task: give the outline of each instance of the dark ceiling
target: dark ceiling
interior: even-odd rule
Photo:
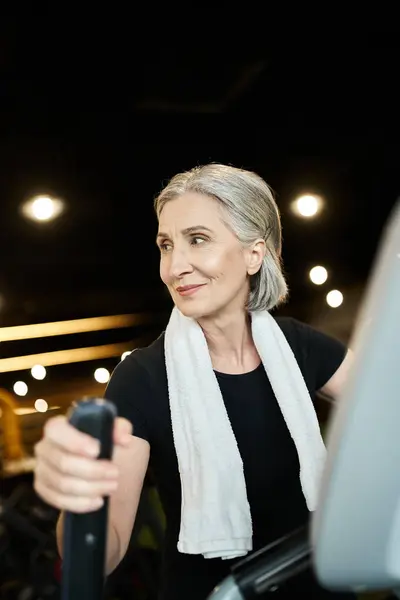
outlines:
[[[364,285],[382,229],[399,193],[398,84],[400,49],[399,36],[384,31],[319,37],[305,43],[307,36],[285,37],[265,48],[257,35],[249,42],[237,37],[200,44],[194,35],[171,41],[148,28],[151,34],[139,39],[140,22],[135,25],[135,35],[122,32],[105,35],[105,28],[71,30],[72,19],[43,20],[34,12],[23,19],[5,18],[1,23],[0,102],[3,118],[0,141],[0,252],[0,291],[4,300],[0,323],[12,324],[134,310],[137,305],[156,306],[160,300],[152,200],[165,181],[177,171],[213,160],[256,170],[273,186],[282,213],[285,239],[284,257],[292,292],[292,306],[316,292],[307,284],[307,269],[319,262],[331,268],[333,287]],[[52,193],[63,198],[69,210],[54,226],[36,227],[19,217],[20,202],[36,193]],[[300,222],[289,213],[289,203],[298,193],[307,190],[323,194],[328,208],[317,222]]]

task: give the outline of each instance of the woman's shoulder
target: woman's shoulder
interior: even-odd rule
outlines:
[[[304,358],[307,356],[310,343],[312,344],[315,335],[321,335],[321,333],[308,324],[292,316],[274,316],[275,320],[283,333],[297,358]]]
[[[313,325],[302,321],[290,316],[275,316],[275,320],[287,338],[289,342],[294,342],[305,343],[313,345],[315,343],[317,344],[334,342],[338,343],[339,339],[324,331],[319,329]]]
[[[282,331],[289,342],[296,340],[304,334],[307,328],[306,324],[291,316],[274,316],[275,321],[279,326]]]
[[[143,347],[139,347],[133,350],[128,357],[139,362],[143,367],[148,368],[153,368],[160,364],[160,363],[164,364],[164,344],[165,332],[163,331],[157,338],[148,345]]]
[[[291,317],[278,317],[276,320],[284,334],[296,357],[301,367],[305,370],[312,374],[313,381],[315,381],[315,389],[319,389],[325,385],[342,363],[347,353],[347,346],[343,341],[328,333],[317,328],[310,324],[303,322]]]
[[[162,332],[156,339],[147,346],[135,348],[118,366],[117,369],[127,375],[133,372],[145,374],[151,378],[158,377],[162,375],[165,370],[164,337],[164,332]]]
[[[153,409],[164,396],[163,392],[167,389],[164,355],[164,335],[162,334],[148,346],[135,349],[117,365],[112,374],[105,391],[105,398],[115,404],[119,415],[128,419],[133,425],[135,435],[149,441],[153,434],[152,423],[154,416],[158,412]]]

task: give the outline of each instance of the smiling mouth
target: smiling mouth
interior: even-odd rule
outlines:
[[[179,286],[176,290],[180,295],[185,296],[193,294],[206,284],[199,284],[197,285]]]

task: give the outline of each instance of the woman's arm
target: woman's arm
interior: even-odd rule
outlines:
[[[340,397],[346,383],[348,377],[349,371],[352,365],[353,361],[353,353],[349,348],[343,361],[335,372],[331,377],[319,391],[320,391],[325,395],[332,399]]]

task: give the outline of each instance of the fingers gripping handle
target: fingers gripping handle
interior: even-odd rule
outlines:
[[[104,595],[106,547],[107,541],[108,509],[108,498],[106,497],[103,505],[100,509],[84,514],[78,514],[66,512],[64,516],[63,541],[62,589],[61,600],[101,600]],[[95,398],[87,398],[79,401],[74,404],[69,414],[69,422],[79,430],[99,440],[100,446],[99,459],[111,459],[113,448],[113,432],[116,410],[113,404],[103,399]]]

